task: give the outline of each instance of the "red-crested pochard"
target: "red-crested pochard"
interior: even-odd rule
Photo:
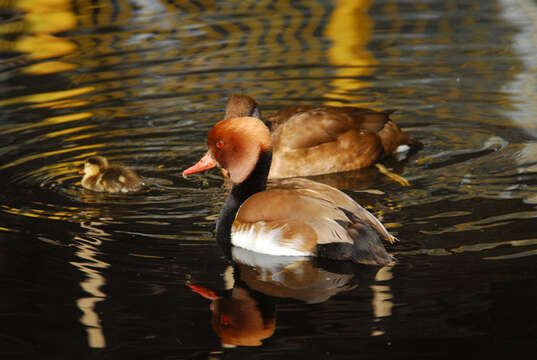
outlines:
[[[348,171],[369,166],[394,153],[419,149],[423,145],[418,141],[412,139],[399,128],[388,116],[395,110],[377,111],[356,107],[314,106],[304,105],[281,110],[272,116],[264,120],[272,133],[272,141],[273,159],[269,175],[269,179],[317,175]],[[225,118],[248,116],[260,118],[259,106],[250,96],[233,93],[227,100]],[[404,185],[408,185],[407,181],[389,172],[379,163],[379,170]]]
[[[243,346],[258,346],[262,345],[262,341],[272,336],[275,330],[276,322],[274,308],[274,304],[260,304],[258,299],[253,296],[247,288],[235,287],[228,291],[214,291],[208,288],[202,286],[191,284],[187,284],[193,291],[212,301],[210,307],[212,314],[211,319],[212,327],[219,337],[224,347]]]
[[[143,183],[133,171],[125,167],[118,165],[109,165],[107,159],[102,156],[92,156],[85,161],[84,168],[79,173],[84,175],[81,182],[82,186],[87,189],[98,192],[120,193],[139,191],[142,187]]]
[[[317,256],[340,260],[351,260],[358,263],[381,265],[391,262],[394,258],[384,249],[381,239],[392,243],[396,240],[385,228],[379,220],[344,193],[327,185],[305,179],[287,179],[280,181],[277,187],[265,190],[271,162],[272,152],[270,131],[261,120],[252,117],[227,118],[216,124],[209,133],[207,143],[209,149],[199,162],[183,172],[183,176],[207,170],[218,165],[228,171],[231,183],[231,190],[221,211],[217,223],[217,238],[221,234],[229,234],[231,244],[253,251],[272,255]]]

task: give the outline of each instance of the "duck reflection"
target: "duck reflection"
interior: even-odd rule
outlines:
[[[252,291],[246,287],[237,286],[229,290],[219,292],[200,286],[188,284],[191,289],[206,298],[212,300],[210,307],[212,312],[211,321],[214,330],[221,340],[223,347],[244,346],[257,346],[261,345],[263,340],[272,336],[275,329],[275,308],[274,303],[267,298],[258,293]]]
[[[225,276],[227,290],[215,290],[193,284],[187,284],[193,291],[210,300],[211,319],[212,327],[220,339],[224,347],[243,346],[261,346],[263,341],[274,334],[276,323],[276,304],[283,299],[293,299],[309,304],[321,303],[342,292],[349,291],[374,280],[380,268],[345,262],[305,257],[283,256],[275,256],[257,253],[237,247],[227,249],[234,265],[229,267]]]

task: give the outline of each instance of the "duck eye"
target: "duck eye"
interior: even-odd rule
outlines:
[[[224,141],[222,139],[218,139],[216,142],[216,147],[220,149],[221,148],[225,145]]]
[[[224,315],[221,315],[220,318],[220,325],[224,328],[226,328],[230,326],[230,322],[228,318]]]

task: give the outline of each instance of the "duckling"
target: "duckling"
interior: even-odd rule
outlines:
[[[143,183],[135,173],[127,168],[119,165],[113,165],[109,166],[108,161],[104,156],[92,156],[85,161],[84,169],[79,172],[79,173],[84,175],[81,182],[82,186],[87,189],[98,192],[123,193],[138,191],[142,188]]]

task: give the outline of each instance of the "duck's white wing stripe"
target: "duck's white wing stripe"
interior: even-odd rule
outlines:
[[[232,229],[231,239],[231,243],[235,246],[241,247],[255,252],[272,255],[299,256],[307,256],[314,255],[309,252],[300,251],[295,249],[295,246],[299,248],[303,240],[299,237],[293,239],[294,247],[282,246],[280,241],[284,235],[281,228],[270,229],[264,226],[265,222],[261,221],[256,224],[258,226],[241,226],[237,227],[234,225]]]

